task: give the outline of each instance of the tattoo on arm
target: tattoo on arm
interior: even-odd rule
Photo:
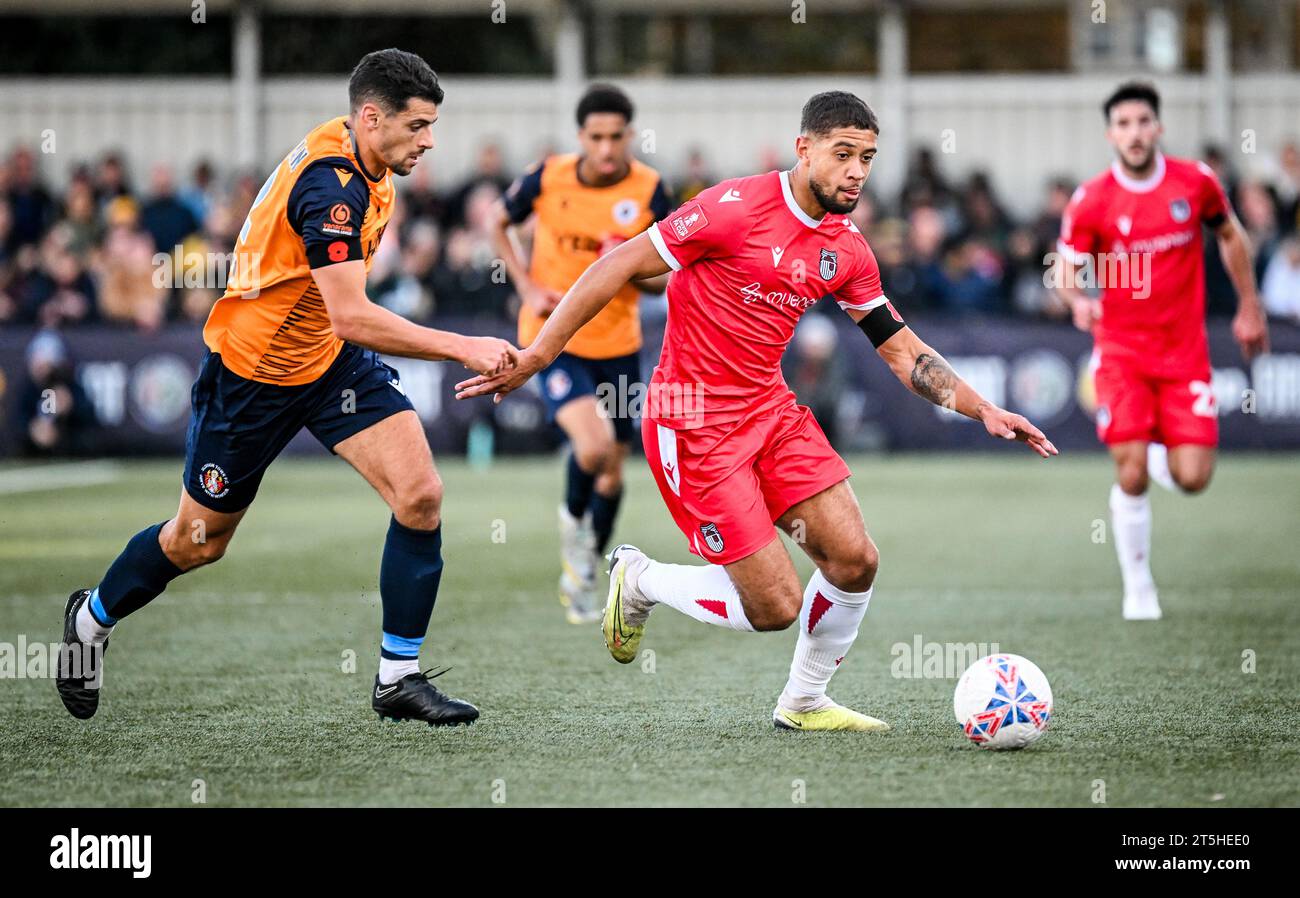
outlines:
[[[954,407],[958,380],[957,375],[942,357],[937,354],[922,352],[916,358],[911,375],[911,385],[917,394],[937,405],[950,409]]]

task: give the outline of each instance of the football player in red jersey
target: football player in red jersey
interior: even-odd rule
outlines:
[[[875,257],[850,219],[876,154],[879,127],[874,113],[857,96],[837,91],[815,95],[804,107],[794,169],[721,182],[592,264],[572,286],[519,360],[517,373],[472,378],[458,385],[459,398],[512,391],[555,359],[572,336],[630,281],[672,272],[668,285],[669,317],[662,351],[643,413],[642,441],[662,496],[692,551],[710,563],[700,566],[664,564],[627,545],[614,548],[603,627],[607,648],[622,664],[634,660],[651,609],[665,604],[700,621],[743,631],[782,630],[797,622],[799,633],[789,678],[772,714],[775,726],[793,730],[886,731],[886,723],[835,703],[825,694],[829,680],[853,643],[871,597],[879,558],[848,480],[849,472],[806,407],[799,406],[781,376],[780,361],[801,316],[822,297],[830,294],[861,328],[901,381],[926,399],[983,422],[990,436],[1023,441],[1044,458],[1057,451],[1033,424],[984,400],[906,326],[883,293]],[[818,567],[805,589],[775,527],[791,534]]]
[[[1161,611],[1149,563],[1151,515],[1147,492],[1148,476],[1169,487],[1193,494],[1206,488],[1213,472],[1218,429],[1206,330],[1202,224],[1212,229],[1240,303],[1231,328],[1246,360],[1268,350],[1268,334],[1253,275],[1249,242],[1212,170],[1203,163],[1166,156],[1160,150],[1159,95],[1151,85],[1135,82],[1122,85],[1103,103],[1107,138],[1116,150],[1111,168],[1079,187],[1062,218],[1058,291],[1072,307],[1075,325],[1094,334],[1093,370],[1097,402],[1097,431],[1116,462],[1116,480],[1110,498],[1114,536],[1124,584],[1123,615],[1130,620],[1159,619]],[[1084,268],[1102,292],[1096,300],[1082,290]]]

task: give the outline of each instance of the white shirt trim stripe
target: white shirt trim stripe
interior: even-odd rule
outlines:
[[[669,265],[672,270],[677,271],[682,269],[681,265],[666,245],[662,234],[657,224],[652,224],[648,229],[650,240],[665,263]]]
[[[1144,179],[1135,179],[1126,174],[1117,160],[1112,162],[1111,171],[1114,178],[1124,189],[1136,193],[1147,193],[1158,187],[1163,180],[1166,170],[1165,158],[1161,152],[1156,151],[1155,168],[1152,174]]]
[[[868,312],[887,303],[888,299],[883,293],[876,298],[867,302],[859,304],[852,304],[842,301],[838,301],[839,308],[847,310]]]
[[[821,220],[812,218],[795,202],[790,185],[788,171],[780,171],[779,175],[783,197],[787,207],[796,218],[806,226],[812,229],[816,229],[821,225]]]

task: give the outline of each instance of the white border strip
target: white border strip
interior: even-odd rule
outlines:
[[[653,223],[647,230],[651,242],[665,263],[667,264],[675,271],[681,270],[682,266],[668,248],[658,225]]]
[[[869,312],[880,306],[884,305],[889,299],[883,294],[874,299],[862,304],[851,304],[841,301],[837,301],[841,309],[847,310]]]
[[[789,182],[789,172],[782,170],[779,174],[783,197],[788,208],[804,225],[812,229],[816,229],[821,225],[821,220],[811,218],[794,200]]]
[[[0,469],[0,494],[11,494],[55,490],[104,484],[116,481],[122,476],[122,466],[114,462],[102,461],[87,461],[83,462],[60,463]]]

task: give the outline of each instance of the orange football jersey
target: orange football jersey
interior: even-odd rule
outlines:
[[[533,212],[537,215],[529,273],[534,282],[563,294],[596,258],[621,242],[639,234],[671,210],[657,171],[634,159],[626,177],[612,185],[599,187],[585,184],[578,178],[578,154],[550,156],[521,177],[506,194],[505,204],[512,221],[522,224]],[[642,344],[637,289],[630,284],[618,292],[605,308],[575,334],[564,350],[584,358],[605,359],[636,353]],[[546,318],[523,306],[518,319],[518,339],[520,347],[528,346],[541,330]]]
[[[204,329],[205,344],[237,375],[260,382],[288,385],[309,383],[320,377],[337,357],[343,342],[335,335],[311,268],[362,258],[367,271],[393,210],[395,195],[391,172],[373,178],[361,163],[346,118],[340,117],[317,126],[281,161],[262,186],[241,229],[234,252],[234,265],[224,294],[214,305]]]

